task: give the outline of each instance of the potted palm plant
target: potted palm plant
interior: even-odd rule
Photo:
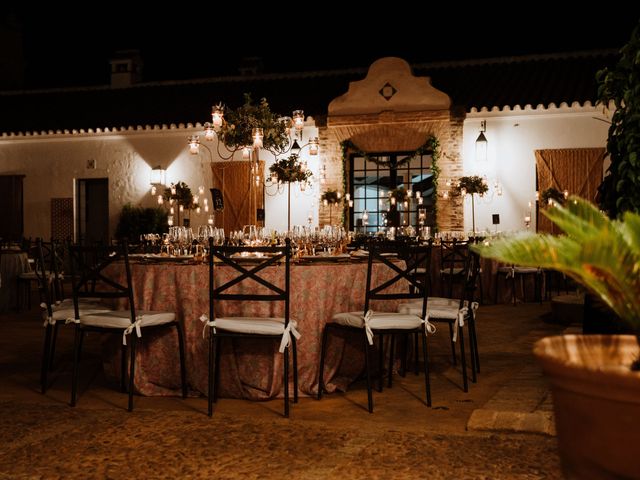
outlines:
[[[640,257],[640,215],[626,211],[620,220],[612,220],[590,203],[577,197],[570,197],[564,206],[557,205],[544,212],[567,235],[523,234],[474,247],[481,255],[516,264],[554,269],[563,272],[585,287],[604,302],[633,329],[636,335],[568,335],[544,338],[535,344],[534,353],[551,381],[559,450],[565,474],[570,478],[640,478],[640,461],[637,457],[640,441],[640,430],[636,429],[640,414]]]

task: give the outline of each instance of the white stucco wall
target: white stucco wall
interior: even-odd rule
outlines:
[[[470,112],[464,122],[463,137],[463,162],[465,175],[486,175],[489,180],[490,194],[482,199],[475,198],[475,222],[477,231],[488,230],[494,231],[496,227],[492,223],[492,214],[500,214],[499,231],[524,230],[524,216],[530,211],[528,205],[531,201],[531,230],[535,232],[535,179],[536,167],[534,151],[538,149],[605,147],[609,123],[601,108],[576,106],[570,107],[564,105],[558,108],[518,109],[511,111]],[[475,159],[475,142],[479,134],[481,120],[486,120],[486,137],[488,141],[488,161],[479,163]],[[464,204],[464,219],[465,231],[472,231],[471,197],[467,195]],[[503,192],[502,196],[490,195],[496,179],[500,182]]]
[[[129,202],[135,205],[156,206],[157,199],[150,195],[150,173],[153,166],[160,165],[167,170],[167,183],[185,181],[196,194],[200,185],[205,187],[205,194],[210,202],[211,175],[209,154],[203,150],[199,156],[189,154],[186,137],[202,132],[199,128],[167,127],[110,133],[90,133],[6,136],[0,137],[0,175],[24,174],[24,236],[50,237],[51,209],[51,198],[74,197],[76,179],[109,178],[109,211],[110,235],[113,236],[122,206]],[[318,189],[317,183],[311,192],[298,197],[292,192],[292,224],[307,224],[307,216],[312,212],[312,224],[317,226],[318,218],[317,205]],[[270,228],[286,229],[286,190],[280,194],[269,188],[273,196],[266,195],[266,223]],[[306,147],[300,155],[307,158],[317,180],[319,168],[318,156],[310,157]],[[318,134],[312,121],[308,121],[302,145]],[[200,217],[192,213],[192,225],[205,224],[207,217],[203,212]],[[274,159],[267,154],[261,156],[269,166]],[[95,161],[96,169],[88,168],[89,159]],[[213,147],[213,161],[220,161]]]

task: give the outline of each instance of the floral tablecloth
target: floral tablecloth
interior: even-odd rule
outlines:
[[[317,393],[320,349],[323,327],[335,313],[361,310],[364,305],[367,262],[291,265],[291,317],[298,322],[298,329],[302,336],[298,342],[298,359],[299,391],[304,394]],[[203,393],[207,392],[208,359],[208,338],[203,338],[203,325],[198,317],[208,312],[208,267],[204,265],[185,265],[166,263],[152,264],[132,264],[132,275],[137,309],[174,311],[185,329],[187,379],[191,390]],[[249,339],[223,339],[220,372],[220,397],[266,399],[280,395],[282,388],[282,367],[283,355],[278,353],[278,343]],[[144,395],[177,395],[180,387],[178,343],[175,328],[156,331],[144,331],[136,360],[135,385],[138,392]],[[325,380],[329,391],[345,389],[363,371],[362,335],[333,336],[329,344],[325,368]],[[233,315],[282,315],[281,303],[249,302],[225,302],[218,314]],[[106,344],[106,371],[108,376],[118,379],[120,344],[116,341]],[[382,264],[373,264],[373,284],[392,278],[393,272]],[[215,269],[220,281],[231,275],[232,270],[228,266]],[[268,267],[265,278],[269,279],[280,267]],[[385,310],[393,311],[397,305],[386,304]],[[123,275],[123,266],[113,266],[120,269],[119,274]]]

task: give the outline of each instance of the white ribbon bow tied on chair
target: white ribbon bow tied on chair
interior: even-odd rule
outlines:
[[[297,322],[290,319],[288,324],[284,330],[281,341],[279,349],[279,353],[284,353],[286,347],[288,347],[291,341],[291,334],[298,340],[302,335],[297,331]]]
[[[213,327],[213,332],[215,335],[216,331],[216,327],[215,320],[211,321],[209,321],[209,319],[208,315],[204,314],[199,317],[200,321],[204,323],[202,335],[204,340],[207,327]]]
[[[464,321],[465,317],[469,314],[469,306],[464,306],[463,308],[459,309],[456,323],[460,328],[464,327]],[[474,316],[479,306],[479,302],[471,302],[471,308]],[[453,342],[457,341],[458,328],[454,328],[453,332]]]
[[[372,310],[368,310],[365,315],[363,319],[363,321],[368,342],[371,345],[373,345],[373,333],[369,325],[370,320],[373,315],[373,311]]]
[[[425,331],[425,335],[429,334],[433,334],[436,333],[436,329],[435,325],[430,322],[429,321],[429,315],[427,314],[425,318],[420,320],[423,325],[424,325]]]
[[[43,310],[43,318],[44,320],[43,327],[47,327],[48,324],[55,325],[56,322],[53,320],[52,316],[48,315],[47,305],[45,303],[41,303],[40,306]]]
[[[123,345],[127,346],[126,337],[126,336],[132,333],[135,328],[135,330],[138,338],[141,338],[141,329],[142,317],[138,316],[136,319],[136,321],[126,328],[123,333]]]

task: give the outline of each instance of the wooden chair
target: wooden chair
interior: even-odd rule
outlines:
[[[213,238],[209,238],[209,313],[201,319],[208,325],[209,337],[208,415],[212,417],[213,403],[217,401],[220,359],[220,339],[225,338],[258,338],[271,342],[280,341],[279,352],[284,354],[284,370],[283,374],[284,396],[284,416],[289,417],[289,347],[292,351],[294,403],[298,402],[298,380],[296,342],[300,335],[296,329],[297,324],[290,316],[290,269],[291,247],[288,237],[284,246],[268,247],[242,246],[215,246]],[[284,310],[284,317],[232,316],[216,316],[215,311],[218,304],[225,301],[258,302],[282,302]],[[221,285],[214,285],[215,273],[220,267],[217,262],[239,273]],[[250,265],[243,264],[244,255],[258,253],[265,255]],[[272,281],[264,278],[264,270],[269,267],[275,268],[276,280]],[[263,287],[262,292],[254,290],[256,282]],[[249,289],[246,294],[242,284],[249,284]]]

